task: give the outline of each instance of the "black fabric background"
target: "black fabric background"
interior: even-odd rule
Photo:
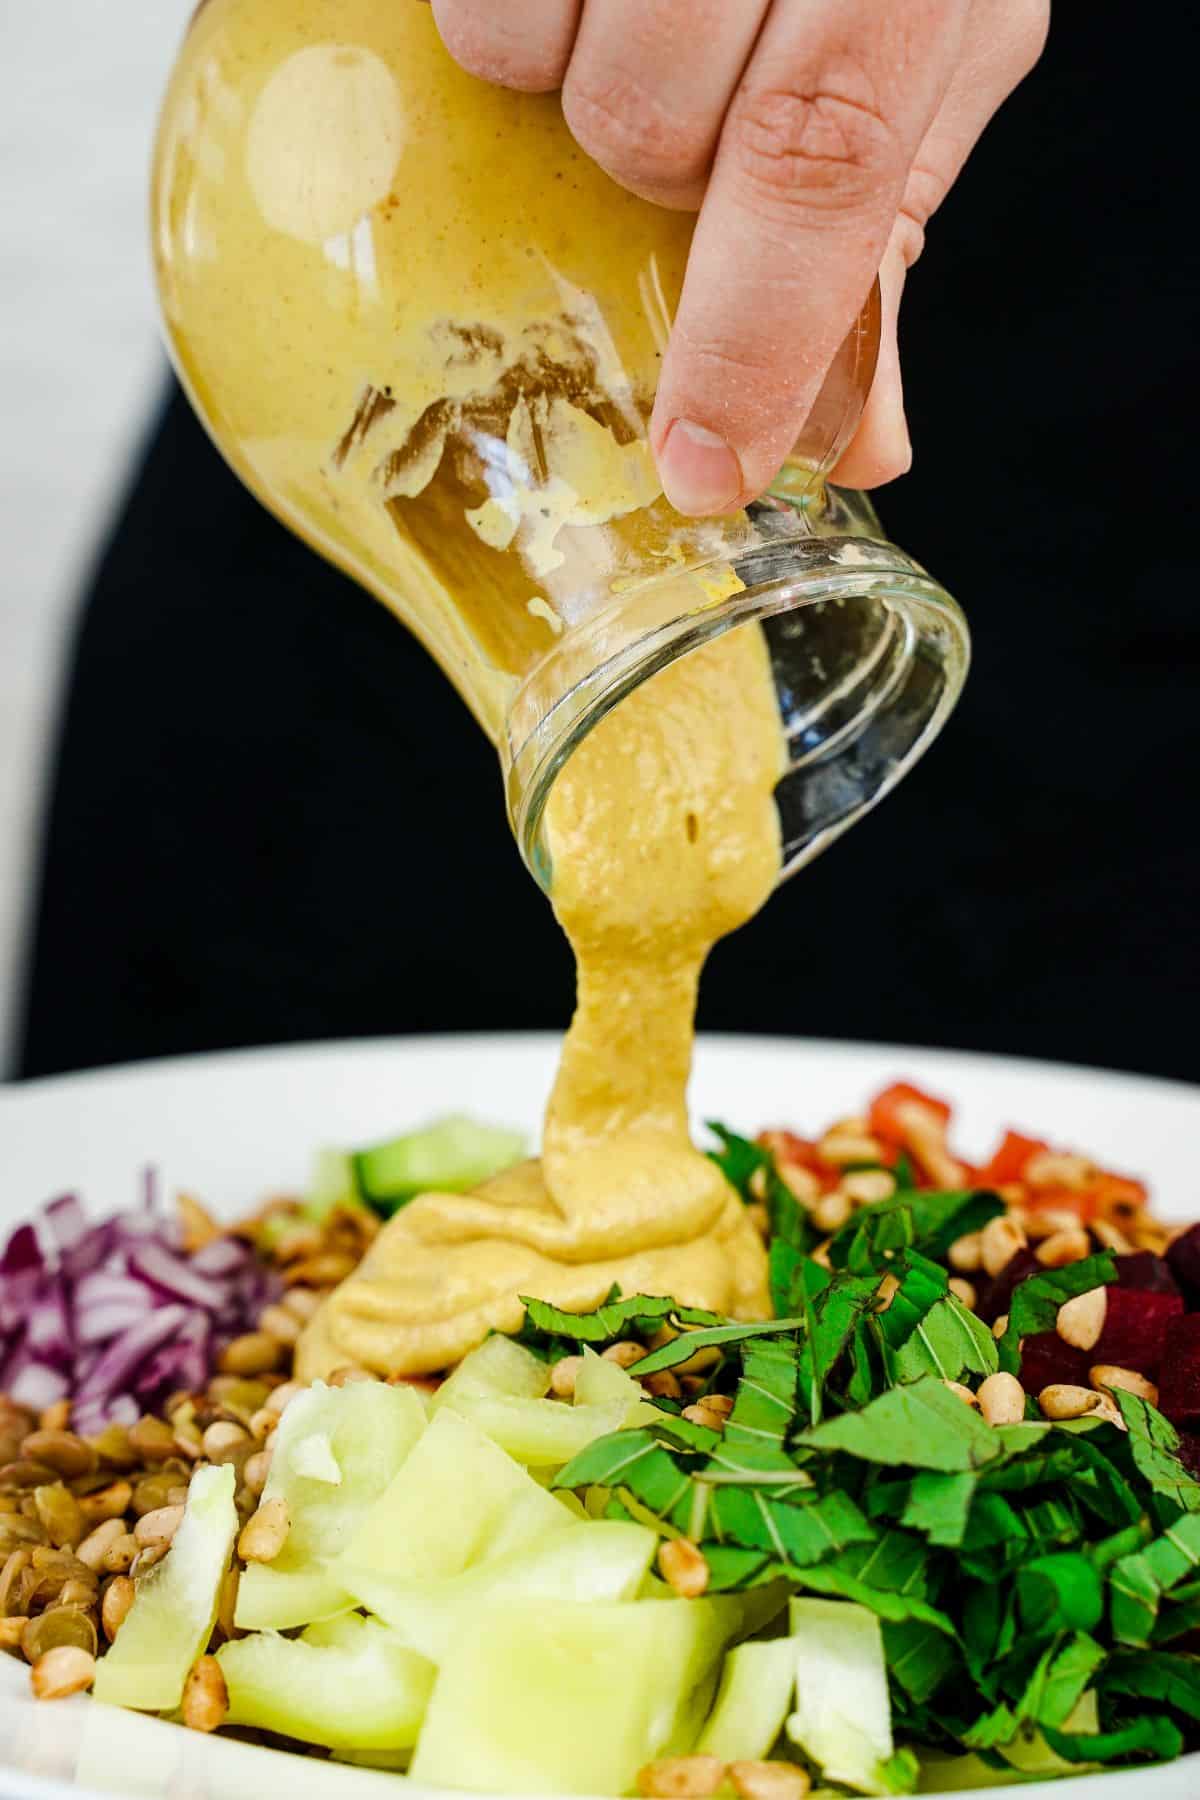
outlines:
[[[1046,60],[997,120],[937,220],[906,300],[904,343],[916,469],[879,501],[887,527],[963,600],[974,626],[976,665],[964,701],[940,743],[896,794],[713,956],[700,1018],[708,1028],[815,1033],[1031,1053],[1198,1078],[1200,627],[1191,508],[1197,368],[1192,207],[1187,192],[1186,12],[1148,13],[1157,41],[1125,11],[1060,4]],[[173,1052],[338,1035],[564,1024],[572,1002],[570,962],[546,904],[520,866],[504,821],[495,757],[440,674],[388,615],[294,542],[237,486],[176,394],[170,397],[84,605],[63,709],[18,1070],[27,1075]]]

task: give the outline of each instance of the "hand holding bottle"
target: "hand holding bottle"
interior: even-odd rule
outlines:
[[[1038,59],[1048,26],[1048,0],[432,0],[435,18],[448,49],[465,68],[488,80],[525,91],[561,88],[566,119],[580,146],[624,186],[662,205],[700,210],[687,278],[660,380],[651,437],[668,497],[684,513],[714,513],[743,505],[771,481],[795,441],[835,354],[879,271],[885,311],[880,362],[866,414],[836,473],[847,484],[870,487],[904,472],[911,460],[897,343],[897,316],[906,273],[922,249],[924,230],[994,111]]]

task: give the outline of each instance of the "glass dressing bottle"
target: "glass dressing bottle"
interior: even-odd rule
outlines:
[[[734,518],[694,522],[677,515],[663,497],[646,436],[658,367],[684,271],[693,223],[623,192],[574,146],[556,98],[494,90],[461,72],[440,45],[428,6],[407,0],[201,0],[171,80],[159,131],[152,200],[156,268],[172,356],[197,411],[234,469],[280,519],[392,608],[438,660],[498,749],[514,833],[526,864],[549,887],[541,821],[554,777],[581,738],[634,687],[675,659],[729,630],[755,623],[765,632],[787,749],[778,793],[786,874],[802,865],[893,787],[939,732],[966,678],[969,636],[959,608],[916,562],[886,540],[868,500],[825,482],[856,425],[873,375],[880,327],[876,292],[843,345],[799,444],[769,494]]]

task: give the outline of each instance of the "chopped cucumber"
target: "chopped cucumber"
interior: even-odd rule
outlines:
[[[435,1669],[423,1657],[404,1645],[385,1625],[352,1614],[336,1622],[340,1630],[331,1636],[326,1627],[315,1627],[296,1640],[263,1632],[225,1643],[216,1654],[230,1695],[228,1722],[272,1731],[329,1748],[359,1751],[404,1749],[415,1743],[433,1686]]]
[[[351,1158],[355,1182],[361,1195],[385,1213],[393,1211],[424,1191],[465,1192],[521,1160],[527,1150],[522,1134],[455,1115],[431,1123],[423,1128],[353,1154]]]
[[[596,1439],[618,1430],[625,1424],[630,1410],[624,1401],[596,1406],[572,1406],[556,1400],[513,1398],[505,1395],[455,1394],[445,1405],[470,1421],[517,1461],[533,1467],[555,1467],[566,1463]]]
[[[657,1547],[657,1535],[641,1526],[620,1522],[571,1523],[565,1519],[560,1527],[543,1535],[536,1544],[489,1560],[458,1575],[437,1581],[407,1581],[366,1568],[353,1569],[344,1561],[338,1567],[360,1603],[395,1628],[402,1640],[438,1664],[445,1658],[457,1637],[491,1604],[516,1599],[539,1599],[584,1602],[633,1600]]]
[[[508,1337],[498,1334],[488,1338],[465,1357],[452,1374],[435,1392],[432,1403],[434,1411],[463,1397],[496,1396],[530,1399],[544,1397],[550,1388],[551,1370],[547,1363]]]
[[[345,1547],[344,1562],[348,1570],[363,1568],[409,1580],[426,1580],[455,1575],[475,1562],[530,1543],[570,1522],[559,1503],[471,1423],[449,1409],[438,1412],[398,1473],[362,1518]]]
[[[290,1525],[284,1548],[271,1564],[249,1564],[239,1582],[236,1621],[241,1629],[285,1629],[350,1609],[354,1601],[330,1572],[330,1566],[357,1530],[365,1514],[401,1466],[427,1427],[424,1409],[412,1389],[362,1381],[334,1390],[319,1382],[289,1403],[276,1432],[271,1470],[263,1494],[264,1500],[280,1497],[287,1503]],[[331,1469],[341,1477],[331,1481]]]
[[[231,1465],[199,1469],[191,1480],[184,1516],[166,1556],[138,1581],[134,1602],[113,1645],[97,1663],[94,1691],[97,1700],[141,1710],[164,1711],[179,1706],[188,1671],[206,1648],[214,1625],[221,1583],[239,1525],[234,1501],[235,1475]]]
[[[872,1795],[887,1792],[878,1770],[893,1754],[890,1705],[880,1619],[865,1607],[853,1603],[801,1597],[791,1601],[791,1640],[796,1660],[796,1710],[787,1721],[787,1734],[820,1768],[826,1781],[838,1782]]]
[[[742,1625],[743,1612],[734,1599],[721,1598],[640,1603],[509,1601],[484,1611],[458,1639],[441,1667],[410,1771],[413,1781],[463,1788],[524,1793],[622,1794],[632,1790],[640,1767],[661,1754],[690,1749],[698,1719],[709,1702],[721,1653]]]
[[[604,1359],[588,1346],[583,1349],[583,1365],[576,1378],[574,1393],[574,1404],[587,1406],[624,1404],[629,1409],[645,1401],[645,1393],[628,1371],[615,1362]]]
[[[303,1212],[314,1220],[324,1219],[337,1205],[360,1204],[360,1198],[355,1186],[353,1167],[350,1155],[341,1149],[325,1148],[317,1151],[313,1159],[309,1188],[304,1200]]]
[[[765,1759],[782,1731],[796,1685],[796,1648],[785,1638],[738,1645],[726,1658],[716,1702],[696,1748],[727,1762]]]

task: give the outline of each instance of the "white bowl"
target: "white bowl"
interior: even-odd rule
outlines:
[[[57,1193],[77,1189],[95,1216],[132,1202],[146,1164],[158,1167],[167,1193],[184,1186],[220,1214],[235,1215],[269,1193],[300,1189],[316,1145],[370,1142],[452,1109],[537,1131],[559,1040],[531,1034],[357,1042],[180,1059],[0,1089],[0,1231]],[[903,1048],[764,1038],[712,1037],[700,1040],[692,1098],[697,1123],[714,1116],[747,1133],[770,1123],[811,1130],[860,1107],[878,1086],[903,1076],[954,1103],[957,1140],[966,1155],[982,1158],[1005,1125],[1021,1127],[1149,1181],[1156,1209],[1167,1219],[1200,1216],[1195,1149],[1200,1140],[1200,1089],[1136,1077],[1015,1060]],[[53,1704],[33,1702],[23,1666],[0,1655],[0,1792],[6,1800],[72,1800],[101,1795],[167,1800],[255,1800],[279,1790],[294,1800],[370,1800],[406,1788],[409,1800],[425,1795],[402,1778],[210,1737],[78,1698]],[[1198,1800],[1200,1754],[1170,1765],[1026,1786],[1070,1800]]]

